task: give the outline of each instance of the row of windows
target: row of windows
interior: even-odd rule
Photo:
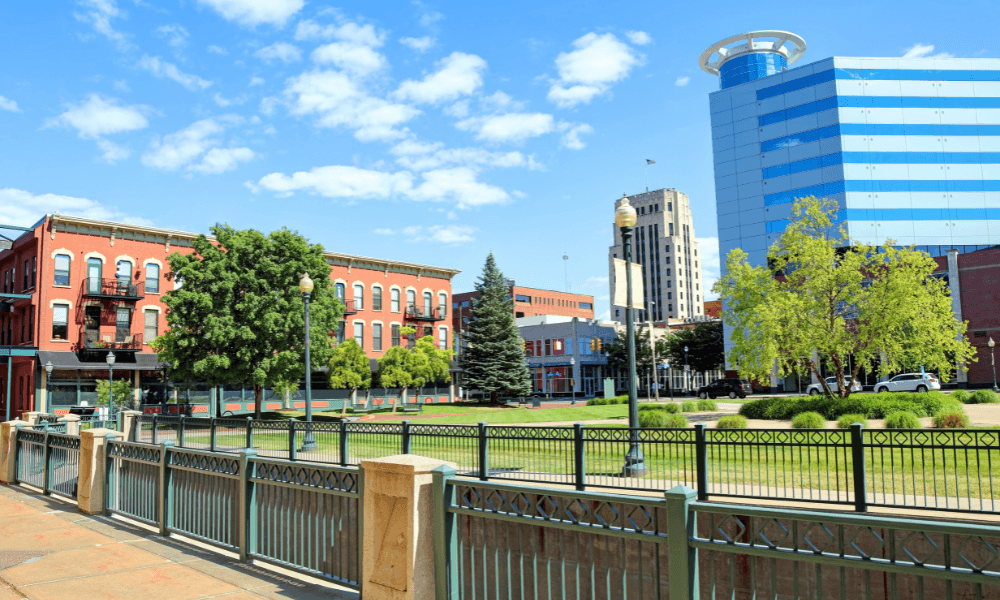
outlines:
[[[20,315],[20,336],[15,341],[15,336],[14,313],[7,313],[0,318],[0,346],[30,343],[33,341],[34,317],[34,307],[30,306],[19,311]]]
[[[1000,192],[1000,181],[968,180],[843,180],[764,195],[764,206],[792,203],[795,199],[813,195],[819,197],[828,197],[834,194],[850,192]]]
[[[52,340],[68,340],[69,312],[70,308],[69,304],[54,304],[52,308]],[[115,342],[126,342],[131,335],[132,317],[133,309],[120,306],[115,309]],[[158,335],[159,311],[152,309],[144,309],[143,314],[143,343],[149,345]],[[100,316],[98,307],[98,314],[94,315],[90,314],[86,315],[85,330],[93,332],[96,341],[102,341],[96,337],[100,336]],[[112,341],[108,339],[103,341]]]
[[[353,310],[364,310],[365,287],[361,284],[354,284],[353,289]],[[372,311],[383,311],[382,287],[376,285],[372,290]],[[401,312],[400,305],[400,289],[390,289],[390,312]],[[426,313],[430,313],[432,309],[433,296],[431,292],[423,292],[423,308]],[[438,297],[438,305],[443,317],[447,304],[447,296],[446,292],[439,292]],[[342,283],[335,283],[335,294],[338,299],[345,301],[346,286]],[[416,292],[408,289],[406,293],[407,306],[413,308],[417,307],[416,298]]]
[[[24,261],[22,274],[23,278],[21,291],[25,291],[36,288],[37,261],[36,256]],[[15,293],[17,284],[16,267],[12,266],[10,269],[4,271],[2,289],[4,293]]]
[[[371,351],[380,352],[385,349],[383,335],[383,323],[371,323]],[[365,339],[365,332],[366,324],[361,321],[352,322],[353,338],[361,348],[366,348]],[[389,343],[393,346],[401,346],[400,324],[390,324],[390,338]],[[441,349],[448,349],[448,327],[438,327],[437,347]],[[336,338],[338,344],[346,340],[346,322],[341,320]],[[416,333],[409,335],[407,347],[414,348],[416,340]],[[426,325],[423,329],[423,336],[433,336],[433,328]]]
[[[1000,81],[1000,72],[987,70],[933,70],[923,69],[919,70],[899,69],[850,69],[838,68],[824,71],[761,89],[756,92],[757,100],[759,101],[838,79],[855,81],[874,80],[938,82],[949,81],[963,82],[984,81]]]
[[[660,208],[658,203],[654,203],[654,204],[646,206],[641,206],[637,209],[640,215],[652,214],[660,212]],[[672,202],[667,202],[667,211],[672,213]]]
[[[66,254],[57,254],[54,259],[53,280],[53,285],[63,287],[71,287],[71,257]],[[86,278],[88,287],[99,291],[103,274],[103,262],[100,258],[92,257],[87,259],[86,268]],[[160,293],[160,278],[161,270],[159,265],[155,263],[147,263],[145,267],[145,292],[156,294]],[[133,265],[131,261],[121,260],[115,264],[115,277],[122,282],[130,282],[133,275]]]

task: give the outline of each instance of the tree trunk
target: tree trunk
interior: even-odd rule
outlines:
[[[342,409],[341,416],[343,419],[346,415],[346,411],[348,403],[348,400],[345,400],[342,405]],[[351,396],[350,399],[352,403],[356,402],[356,392],[357,388],[352,388]]]
[[[254,418],[259,420],[262,419],[263,390],[263,385],[254,385],[254,395],[255,401]]]
[[[291,408],[290,395],[290,390],[286,387],[283,394],[283,408],[287,410]]]

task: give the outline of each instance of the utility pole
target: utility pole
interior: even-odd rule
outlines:
[[[568,294],[569,290],[568,273],[568,255],[564,253],[563,257],[564,263],[564,276],[565,290]]]
[[[659,383],[658,368],[655,349],[654,328],[655,301],[650,302],[652,308],[648,322],[649,328],[650,343],[652,358],[652,364],[655,395],[656,401],[659,401],[658,386]]]

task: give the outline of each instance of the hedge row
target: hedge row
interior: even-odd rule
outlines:
[[[806,412],[816,412],[828,420],[837,420],[841,415],[852,414],[863,415],[868,418],[881,419],[894,412],[905,411],[921,417],[933,416],[948,407],[961,406],[958,402],[939,392],[933,391],[919,394],[904,392],[886,392],[875,394],[853,395],[845,399],[824,396],[763,398],[744,403],[738,413],[750,419],[785,420]]]
[[[613,405],[626,404],[628,403],[628,395],[621,395],[610,398],[597,397],[589,399],[586,404],[588,406]]]

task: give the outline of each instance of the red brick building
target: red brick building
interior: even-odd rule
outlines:
[[[96,380],[108,378],[107,353],[115,352],[114,378],[129,379],[140,402],[163,402],[177,393],[148,344],[166,329],[166,308],[161,299],[176,283],[167,279],[167,257],[174,252],[192,252],[192,242],[198,234],[53,214],[26,229],[20,236],[0,238],[0,353],[0,418],[35,410],[61,413],[82,402],[96,403]],[[332,268],[331,278],[347,309],[337,338],[355,337],[371,358],[378,358],[389,346],[400,344],[399,327],[417,327],[417,336],[432,335],[440,348],[452,346],[447,306],[451,300],[451,279],[458,270],[329,252],[325,255]],[[46,376],[45,364],[53,363],[52,376]]]
[[[721,300],[715,300],[711,301],[705,301],[703,313],[706,317],[717,319],[721,318],[721,312],[722,308],[721,304]]]

